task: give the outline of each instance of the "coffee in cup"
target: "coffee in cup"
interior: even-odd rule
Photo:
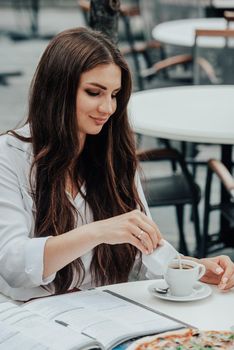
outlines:
[[[186,269],[184,270],[189,269],[193,268],[193,266],[186,264],[181,264],[181,266],[178,264],[170,264],[170,266],[169,264],[170,268],[177,269]]]
[[[194,292],[193,288],[198,280],[204,275],[206,270],[205,266],[196,262],[196,261],[184,259],[174,259],[169,265],[166,270],[164,276],[165,280],[169,287],[171,295],[181,297],[190,295]]]

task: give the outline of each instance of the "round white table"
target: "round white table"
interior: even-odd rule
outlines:
[[[232,311],[234,308],[234,291],[233,289],[225,293],[218,290],[217,286],[212,286],[212,294],[205,299],[191,302],[175,302],[158,299],[158,298],[150,294],[147,287],[155,281],[150,280],[149,281],[145,281],[125,283],[102,287],[102,289],[107,289],[134,300],[182,321],[200,329],[226,330],[230,330],[230,327],[234,325],[234,316]]]
[[[222,144],[234,144],[234,107],[233,103],[234,93],[234,86],[191,86],[163,88],[142,91],[133,94],[130,103],[129,109],[131,121],[134,131],[145,135],[183,141]]]
[[[195,29],[227,29],[227,22],[222,18],[200,18],[198,19],[190,19],[178,20],[170,21],[159,24],[153,29],[152,34],[154,38],[164,44],[174,45],[178,46],[189,47],[189,48],[193,47],[195,40]],[[224,46],[225,42],[223,38],[216,37],[212,38],[208,38],[204,37],[199,39],[199,46],[210,48],[219,48]],[[230,23],[230,28],[234,28],[234,23]]]
[[[168,139],[192,142],[221,144],[221,159],[230,171],[232,167],[232,146],[234,143],[234,107],[233,103],[234,93],[234,86],[228,85],[213,86],[193,86],[162,88],[138,92],[133,94],[129,105],[130,118],[134,131],[140,134]],[[229,228],[226,220],[221,219],[221,231],[229,233]],[[228,196],[222,185],[221,196],[222,203],[230,201]]]
[[[212,6],[217,9],[226,9],[224,10],[233,9],[234,7],[234,1],[232,0],[213,0],[212,2]]]

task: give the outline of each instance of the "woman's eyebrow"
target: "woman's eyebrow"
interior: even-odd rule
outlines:
[[[87,82],[87,84],[92,85],[96,87],[100,88],[104,90],[107,90],[107,86],[106,88],[105,86],[95,82]],[[121,90],[121,87],[119,87],[113,90],[115,92]]]
[[[108,90],[106,89],[108,88],[98,83],[92,82],[86,82],[89,84],[100,88],[104,90]]]

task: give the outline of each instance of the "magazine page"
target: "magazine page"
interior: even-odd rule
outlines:
[[[91,290],[89,291],[81,292],[45,298],[27,303],[23,306],[32,312],[37,313],[50,320],[66,325],[77,332],[94,338],[104,345],[106,350],[125,340],[135,336],[153,334],[183,327],[179,321],[171,319],[141,306],[137,305],[133,302],[130,302],[104,291]]]
[[[15,328],[4,323],[0,321],[0,350],[16,350],[20,349],[29,350],[46,350],[50,349],[46,346],[31,338],[26,336],[27,335],[22,334]]]
[[[32,312],[21,306],[17,306],[11,303],[1,303],[0,310],[0,322],[5,324],[7,326],[11,326],[23,336],[27,336],[29,339],[36,341],[45,347],[41,349],[67,350],[84,349],[94,348],[91,344],[97,344],[90,338],[84,335],[74,332],[73,330],[58,323],[52,322],[38,314]],[[19,334],[18,337],[12,338],[12,344],[19,344],[14,342],[19,338]],[[24,346],[16,348],[25,350]],[[4,348],[8,350],[8,347]],[[39,347],[38,350],[42,348]]]

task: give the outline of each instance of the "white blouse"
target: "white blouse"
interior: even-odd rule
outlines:
[[[0,137],[0,293],[1,293],[15,300],[27,300],[31,298],[48,295],[53,291],[52,283],[56,274],[54,274],[48,278],[43,280],[43,265],[44,249],[46,240],[50,237],[34,238],[34,224],[33,211],[35,210],[32,198],[30,194],[29,175],[31,165],[33,157],[31,144],[22,141],[10,135],[4,135]],[[83,223],[89,223],[93,222],[93,218],[91,210],[80,194],[74,199],[74,204],[83,218]],[[92,255],[92,251],[81,257],[85,268],[85,278],[80,288],[84,289],[92,287],[91,282],[91,277],[89,269]],[[136,177],[136,183],[139,195],[148,215],[150,215],[138,174]],[[27,125],[17,131],[24,136],[29,136],[29,127]],[[41,286],[45,286],[49,287],[50,292]],[[81,220],[77,220],[80,224]]]

